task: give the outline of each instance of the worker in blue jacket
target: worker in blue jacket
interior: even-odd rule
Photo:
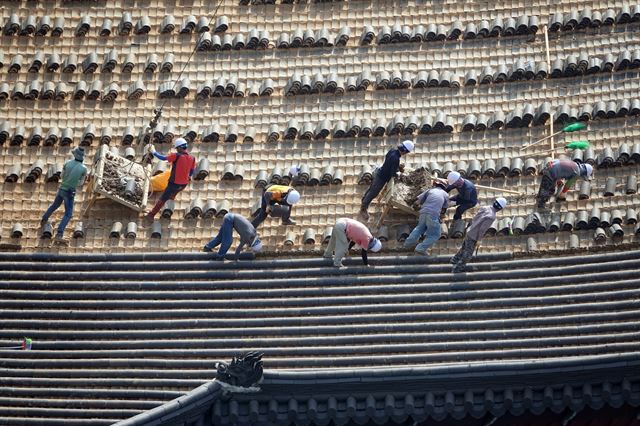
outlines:
[[[461,177],[460,173],[453,171],[447,175],[447,181],[449,185],[446,189],[447,193],[456,188],[458,194],[455,196],[450,198],[450,201],[457,206],[453,219],[456,220],[461,219],[464,212],[469,209],[474,207],[478,203],[477,190],[474,184],[468,180]]]

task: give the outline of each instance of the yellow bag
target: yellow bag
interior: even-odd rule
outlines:
[[[168,184],[169,178],[171,173],[171,169],[161,173],[150,178],[150,187],[152,192],[157,192],[164,191]]]

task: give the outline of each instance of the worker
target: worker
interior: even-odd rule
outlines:
[[[153,144],[148,145],[148,151],[161,161],[166,161],[172,164],[171,172],[167,186],[152,209],[146,216],[147,221],[153,221],[155,216],[167,201],[175,199],[176,195],[186,187],[195,171],[195,158],[187,152],[187,141],[183,138],[177,138],[174,143],[174,147],[177,153],[171,153],[166,156],[157,153]]]
[[[464,272],[467,263],[472,257],[477,244],[484,236],[486,232],[495,220],[497,212],[505,208],[507,204],[506,198],[498,197],[492,204],[481,207],[475,215],[466,231],[466,235],[458,252],[451,258],[450,262],[454,265],[452,271],[453,273]]]
[[[462,218],[463,213],[467,210],[474,207],[477,203],[477,190],[474,184],[470,181],[461,177],[460,173],[453,171],[447,175],[448,186],[445,191],[449,193],[451,190],[456,189],[458,193],[456,196],[450,198],[450,205],[456,205],[457,207],[453,217],[454,220],[458,220]]]
[[[266,219],[268,213],[267,209],[271,206],[279,205],[287,208],[281,219],[283,225],[294,225],[296,222],[290,218],[291,212],[291,207],[299,201],[300,197],[299,192],[290,186],[273,184],[267,187],[262,195],[261,206],[251,224],[256,228]]]
[[[590,164],[584,163],[579,163],[569,160],[553,160],[546,164],[542,172],[542,177],[538,194],[536,197],[537,201],[537,207],[542,209],[553,194],[558,194],[555,201],[564,201],[566,198],[566,194],[573,186],[579,177],[586,181],[592,179],[593,168]]]
[[[252,252],[257,253],[262,249],[262,244],[257,235],[256,229],[246,218],[239,214],[229,212],[224,216],[222,225],[217,235],[205,245],[203,251],[210,252],[220,244],[220,248],[215,256],[216,260],[223,260],[233,241],[233,229],[240,235],[240,241],[235,251],[234,260],[237,260],[240,253],[245,245],[249,245]]]
[[[419,219],[417,224],[404,243],[405,248],[413,248],[416,253],[426,255],[428,250],[441,236],[441,218],[444,214],[448,206],[449,200],[448,194],[445,190],[447,186],[446,181],[441,179],[434,179],[432,187],[417,196],[416,202],[421,206]],[[422,235],[426,236],[420,244],[416,245],[419,239]]]
[[[409,140],[404,140],[401,144],[387,152],[385,159],[382,165],[374,170],[373,175],[373,179],[369,187],[363,195],[359,214],[362,220],[366,221],[369,219],[368,208],[373,199],[377,196],[388,182],[400,172],[404,172],[404,164],[399,163],[402,156],[412,152],[414,149],[414,143]]]
[[[65,212],[58,226],[55,238],[56,243],[63,244],[67,242],[64,238],[64,233],[65,229],[72,217],[74,204],[74,199],[77,188],[85,182],[87,174],[87,169],[83,162],[85,154],[84,148],[79,146],[71,151],[73,158],[64,164],[61,175],[61,182],[54,200],[42,217],[40,226],[44,226],[48,221],[51,215],[64,203]]]
[[[335,251],[333,261],[334,267],[343,267],[342,260],[350,249],[356,244],[360,246],[363,263],[368,266],[368,262],[367,251],[377,252],[383,247],[379,239],[373,237],[366,225],[356,220],[345,218],[339,218],[334,227],[327,247],[322,257],[331,258]]]

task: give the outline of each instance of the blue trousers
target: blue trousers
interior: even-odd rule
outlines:
[[[234,215],[231,213],[227,213],[224,217],[222,225],[217,235],[209,242],[204,246],[210,249],[212,249],[220,245],[220,248],[217,254],[218,257],[223,257],[228,251],[232,243],[233,239],[233,229]]]
[[[424,252],[430,248],[441,236],[441,225],[437,217],[433,217],[426,214],[421,214],[417,225],[416,226],[404,242],[404,247],[409,248],[415,246],[415,250],[418,251]],[[423,235],[425,235],[424,240],[416,246],[419,239]]]
[[[51,215],[64,203],[65,212],[62,219],[59,224],[57,230],[57,236],[62,237],[65,229],[72,217],[74,202],[75,190],[71,190],[59,189],[53,202],[44,214],[42,218],[43,221],[48,221]]]

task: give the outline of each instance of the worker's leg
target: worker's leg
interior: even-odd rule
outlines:
[[[460,259],[462,255],[463,250],[467,239],[465,238],[463,241],[461,246],[456,254],[450,259],[450,263],[455,265],[456,264],[457,264]]]
[[[330,239],[323,255],[323,257],[327,258],[331,258],[335,249],[336,245],[336,236],[339,231],[338,230],[337,225],[338,224],[334,225]]]
[[[147,217],[152,218],[157,214],[167,201],[174,198],[186,185],[177,185],[170,182],[167,187],[158,200],[152,209],[147,215]]]
[[[62,190],[62,188],[59,192],[63,199],[64,203],[65,212],[61,221],[58,227],[56,236],[59,238],[62,238],[66,227],[71,219],[73,214],[74,201],[75,191],[71,190]]]
[[[417,224],[407,238],[404,243],[404,248],[410,248],[415,247],[417,243],[420,238],[424,233],[426,231],[427,227],[426,221],[428,216],[425,214],[421,214]]]
[[[296,223],[294,220],[290,219],[292,207],[285,204],[280,205],[288,207],[284,214],[282,216],[281,220],[282,224],[287,225],[295,225]]]
[[[457,270],[462,271],[468,262],[472,257],[477,243],[478,242],[470,238],[465,238],[463,242],[463,246],[461,247],[459,259],[454,268],[454,272]]]
[[[378,173],[376,173],[371,184],[363,196],[361,203],[361,211],[367,211],[369,206],[372,201],[381,191],[384,187],[386,185],[387,181],[380,177]]]
[[[550,177],[546,171],[542,176],[539,191],[536,197],[538,207],[543,208],[546,202],[548,202],[551,196],[555,193],[556,189],[556,185],[555,180]]]
[[[224,217],[223,222],[221,228],[215,237],[205,245],[205,249],[211,250],[221,244],[221,243],[223,239],[223,230],[229,219],[229,217],[232,225],[233,221],[233,218],[230,213],[227,213]]]
[[[64,199],[61,194],[61,190],[58,190],[58,191],[54,200],[42,217],[41,222],[42,226],[43,225],[48,221],[50,217],[62,204],[64,200]]]
[[[455,213],[453,217],[454,221],[457,220],[461,219],[465,211],[470,209],[474,207],[477,203],[469,202],[464,202],[466,203],[461,203],[456,209]]]
[[[252,221],[252,225],[256,228],[266,219],[267,215],[267,207],[271,200],[269,196],[268,198],[264,193],[261,198],[261,205],[260,209]]]
[[[334,266],[338,267],[342,266],[342,260],[346,255],[348,250],[349,242],[346,235],[346,222],[339,221],[334,228],[332,235],[335,235],[335,247]]]
[[[218,256],[221,257],[225,255],[228,251],[232,243],[233,239],[233,222],[234,218],[232,214],[226,214],[224,218],[222,226],[219,232],[220,238],[220,248],[218,252]]]
[[[425,239],[421,243],[416,246],[416,251],[422,252],[426,254],[427,250],[440,238],[441,234],[441,225],[438,219],[427,215],[426,222],[426,232]]]

